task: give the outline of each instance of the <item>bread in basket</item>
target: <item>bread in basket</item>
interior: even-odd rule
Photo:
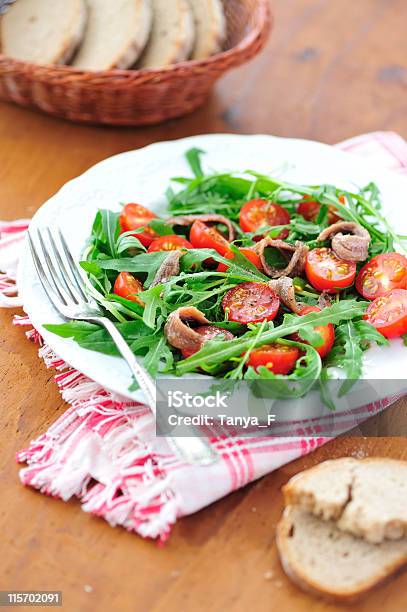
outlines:
[[[94,72],[80,70],[67,66],[52,65],[44,66],[18,61],[0,54],[0,98],[24,106],[38,109],[55,116],[78,122],[114,125],[142,125],[155,124],[190,113],[204,103],[215,83],[225,72],[246,62],[258,53],[264,46],[271,28],[270,0],[222,0],[227,20],[227,38],[223,51],[205,60],[184,62],[162,69],[134,70],[117,70]]]

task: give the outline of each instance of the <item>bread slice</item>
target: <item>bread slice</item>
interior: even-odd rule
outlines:
[[[396,542],[384,542],[378,545],[369,543],[352,535],[339,530],[333,521],[324,521],[307,512],[298,506],[287,506],[277,529],[277,545],[281,562],[286,573],[300,588],[328,599],[346,602],[354,601],[390,577],[407,563],[407,539]]]
[[[137,68],[154,68],[165,67],[181,61],[187,60],[191,54],[195,39],[195,30],[192,12],[187,0],[152,0],[153,14],[153,25],[151,35],[145,50],[137,65]]]
[[[226,21],[221,0],[189,0],[194,15],[196,34],[196,40],[191,59],[198,60],[205,59],[221,50],[226,37]]]
[[[57,2],[53,0],[19,0],[12,5],[1,19],[0,34],[1,38],[2,52],[6,55],[19,60],[43,64],[63,64],[69,61],[82,39],[86,23],[87,12],[85,0],[71,0],[67,2]]]
[[[343,458],[322,463],[293,477],[283,489],[286,505],[299,505],[304,509],[325,520],[333,519],[339,529],[363,538],[372,543],[380,543],[386,539],[397,540],[407,536],[407,462],[384,458],[370,458],[359,460],[351,458]]]
[[[125,69],[131,67],[140,55],[144,48],[151,30],[152,16],[150,0],[87,0],[89,9],[88,23],[82,44],[72,63],[77,68],[87,70],[94,70]]]

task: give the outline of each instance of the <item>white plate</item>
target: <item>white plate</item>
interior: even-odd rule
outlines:
[[[165,192],[173,176],[191,176],[183,154],[191,147],[201,148],[207,153],[203,163],[207,170],[225,171],[254,169],[263,173],[277,172],[287,180],[305,184],[331,183],[346,189],[364,186],[372,180],[377,183],[382,193],[384,215],[399,233],[407,234],[407,183],[406,179],[365,162],[360,158],[323,144],[304,140],[283,139],[262,135],[247,136],[235,135],[206,135],[170,142],[158,143],[140,150],[124,153],[105,160],[67,184],[38,210],[31,223],[32,228],[48,225],[61,227],[74,254],[78,258],[89,233],[96,212],[100,207],[119,211],[119,202],[137,201],[160,214],[166,207]],[[141,400],[140,392],[128,392],[131,378],[124,360],[81,349],[74,341],[63,339],[43,329],[45,323],[59,323],[63,320],[50,304],[40,284],[26,245],[19,271],[19,285],[25,309],[33,324],[42,334],[46,342],[62,359],[94,380],[123,396]],[[391,348],[372,348],[365,359],[364,379],[404,379],[407,368],[407,350],[399,339],[391,342]]]

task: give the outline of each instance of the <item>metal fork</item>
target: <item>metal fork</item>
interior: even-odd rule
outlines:
[[[16,1],[14,0],[0,0],[0,15],[5,13],[7,11],[11,4],[12,4]]]
[[[35,267],[40,281],[48,297],[58,312],[68,320],[80,320],[99,324],[107,330],[120,353],[127,363],[131,372],[145,395],[151,409],[156,417],[156,385],[148,373],[141,365],[125,340],[112,321],[106,317],[97,302],[90,296],[83,279],[80,269],[75,262],[64,237],[59,229],[54,237],[50,227],[36,230],[36,241],[32,229],[28,233],[28,241]],[[166,439],[170,445],[180,458],[191,464],[200,465],[210,465],[219,459],[219,455],[213,451],[205,439],[197,437],[179,437],[173,436]]]

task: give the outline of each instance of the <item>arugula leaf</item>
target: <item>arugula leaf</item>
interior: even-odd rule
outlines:
[[[118,258],[99,260],[98,259],[97,264],[101,269],[108,270],[113,270],[118,272],[143,273],[147,273],[147,278],[144,284],[148,287],[154,279],[158,270],[168,255],[168,252],[154,252],[150,253],[142,253],[133,258]],[[84,262],[81,262],[81,266],[83,267]]]
[[[201,263],[208,259],[213,259],[217,262],[226,264],[228,267],[227,273],[219,273],[217,274],[240,279],[241,281],[256,282],[268,282],[269,278],[262,273],[243,255],[233,246],[231,247],[235,254],[235,260],[229,260],[222,256],[213,249],[190,249],[181,259],[181,263],[182,269],[188,271],[193,268],[194,264]]]
[[[335,344],[329,355],[326,363],[326,367],[341,367],[345,372],[347,379],[342,385],[339,393],[339,397],[344,396],[362,375],[363,361],[363,354],[370,342],[374,342],[380,346],[389,345],[388,340],[374,328],[371,324],[366,321],[353,321],[349,320],[337,327],[335,333]]]
[[[99,352],[109,355],[120,356],[119,352],[107,331],[99,325],[76,321],[57,325],[52,324],[44,325],[45,329],[63,338],[71,338],[77,342],[82,348]],[[122,323],[116,325],[119,330],[130,346],[137,341],[143,336],[151,335],[151,329],[145,326],[143,322],[139,320]]]
[[[154,376],[160,372],[168,372],[173,368],[174,357],[163,334],[158,334],[142,338],[131,345],[132,350],[137,354],[141,351],[146,351],[144,355],[144,367]]]
[[[145,324],[152,329],[155,329],[157,316],[161,315],[165,318],[167,317],[168,309],[167,305],[161,295],[164,289],[164,285],[158,285],[147,290],[142,293],[142,298],[145,305],[144,309],[143,320]]]
[[[203,177],[204,175],[202,170],[201,161],[201,157],[205,152],[200,149],[196,148],[192,148],[187,151],[185,155],[193,173],[197,177]]]
[[[100,329],[100,327],[94,324],[86,322],[74,320],[70,322],[61,324],[45,324],[43,327],[47,330],[63,338],[71,338],[78,342],[83,338],[87,337],[91,334]]]
[[[388,340],[374,328],[371,324],[366,321],[353,321],[349,320],[337,327],[335,331],[335,344],[328,357],[326,364],[327,367],[340,367],[344,369],[348,379],[355,380],[360,379],[362,372],[362,368],[363,354],[370,342],[374,342],[379,345],[389,345]]]
[[[168,224],[164,221],[160,219],[153,219],[148,223],[148,227],[149,227],[159,236],[165,236],[174,234],[174,231],[171,225]]]
[[[109,254],[113,257],[117,257],[118,253],[116,246],[117,241],[120,233],[119,220],[120,213],[113,212],[113,211],[104,209],[100,211],[103,231],[104,233]]]
[[[258,337],[255,347],[270,343],[296,332],[300,332],[305,328],[313,328],[317,326],[324,326],[330,323],[337,324],[343,321],[350,320],[356,317],[362,316],[367,306],[366,302],[360,302],[356,300],[349,300],[335,303],[319,312],[310,313],[301,317],[294,315],[286,315],[281,325],[270,330],[266,330]],[[240,338],[225,342],[216,342],[205,344],[201,350],[187,359],[179,362],[176,367],[179,374],[183,374],[194,370],[200,367],[208,371],[251,348],[251,338],[246,334]]]
[[[116,245],[116,251],[119,256],[126,251],[130,249],[135,249],[141,251],[146,251],[145,247],[142,244],[136,236],[134,236],[134,231],[130,231],[119,235]]]
[[[407,346],[407,334],[404,334],[402,337],[404,345]]]
[[[140,321],[133,321],[116,325],[135,355],[142,357],[146,369],[154,376],[159,372],[165,372],[171,370],[173,363],[173,355],[162,332],[155,334],[151,334],[151,329],[147,327]],[[95,324],[75,321],[58,325],[44,325],[45,329],[61,337],[74,339],[82,348],[102,353],[107,355],[120,357],[120,354],[107,331]]]

